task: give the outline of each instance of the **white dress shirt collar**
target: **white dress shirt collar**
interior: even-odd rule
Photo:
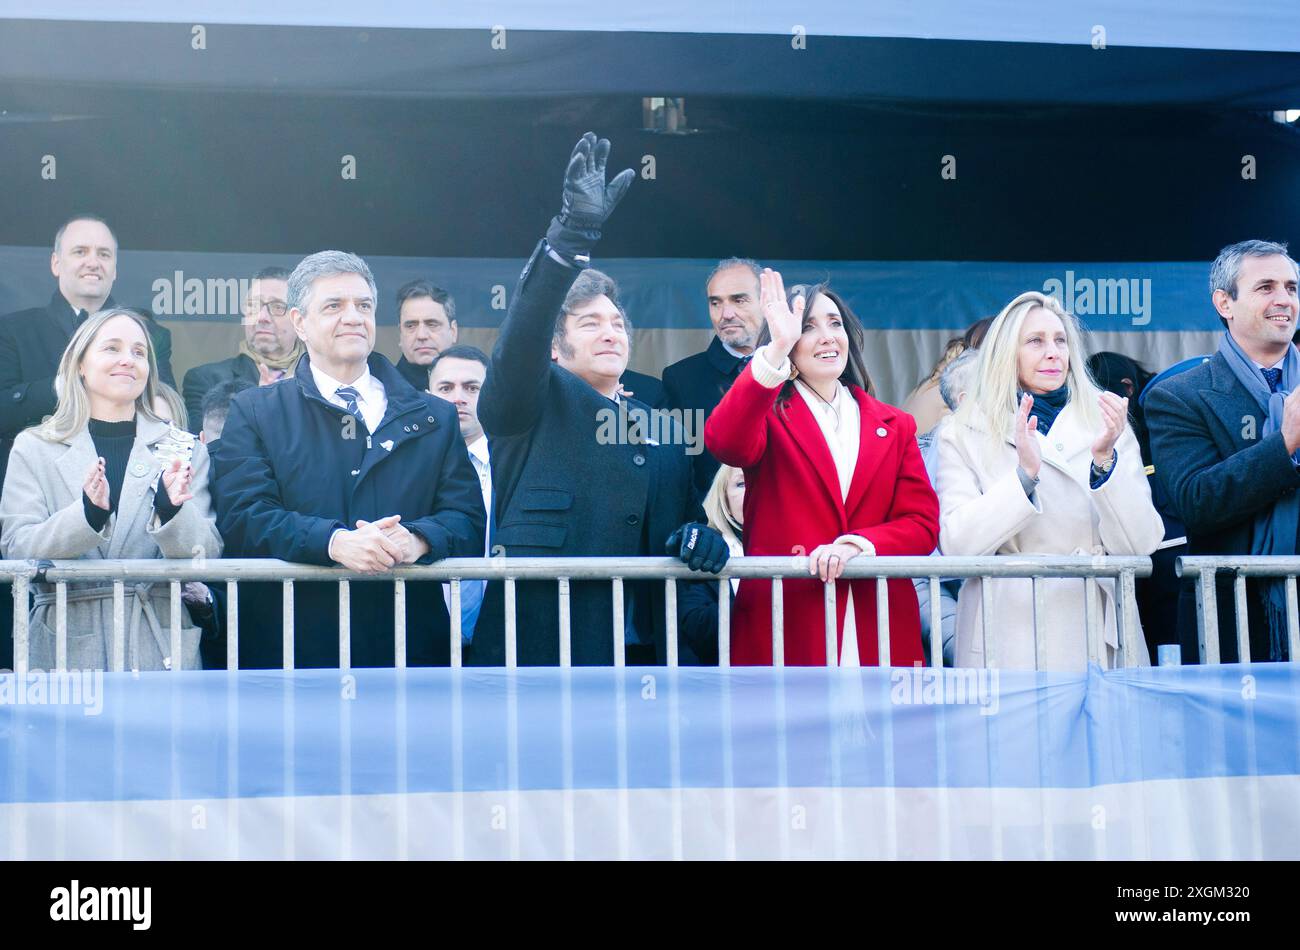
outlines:
[[[350,386],[358,392],[357,404],[367,428],[371,433],[376,431],[381,423],[387,407],[386,391],[382,383],[371,374],[367,366],[360,377],[349,384],[341,382],[320,369],[313,363],[309,363],[314,380],[321,395],[333,404],[346,409],[346,401],[336,393],[337,389],[344,386]]]

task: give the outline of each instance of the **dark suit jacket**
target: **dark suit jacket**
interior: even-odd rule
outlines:
[[[0,481],[2,481],[13,439],[24,429],[40,423],[43,418],[53,413],[57,403],[54,380],[58,365],[77,325],[71,306],[57,289],[46,306],[27,309],[0,317]],[[171,346],[170,331],[150,318],[150,331],[161,379],[174,386],[170,365]],[[104,306],[108,308],[118,305],[110,295]]]
[[[679,431],[652,444],[600,437],[602,422],[616,417],[620,407],[575,375],[553,363],[550,356],[555,317],[578,271],[558,263],[544,253],[535,254],[520,279],[493,354],[478,406],[479,418],[491,440],[495,528],[491,547],[502,546],[506,557],[663,555],[665,540],[683,522],[704,520],[692,493],[689,461]],[[574,665],[600,665],[613,663],[612,593],[610,581],[571,583],[571,646]],[[559,625],[556,584],[543,581],[517,583],[518,660],[521,665],[553,665],[559,661]],[[642,642],[654,643],[659,663],[666,658],[663,583],[627,582],[624,592],[633,605],[633,622]],[[500,666],[505,657],[502,584],[489,584],[474,637],[475,662]],[[689,600],[688,583],[679,585],[679,616]],[[638,399],[624,400],[629,411],[650,411]],[[688,645],[682,642],[680,661],[695,662]]]
[[[1144,401],[1156,474],[1162,479],[1173,504],[1187,528],[1188,555],[1250,554],[1253,518],[1283,496],[1300,489],[1300,474],[1288,455],[1280,432],[1262,439],[1265,415],[1233,374],[1225,359],[1217,354],[1208,362],[1156,385]],[[1218,594],[1221,657],[1226,663],[1237,660],[1231,577],[1219,575]],[[1194,587],[1186,582],[1179,602],[1179,622],[1184,663],[1197,661]],[[1251,582],[1249,591],[1251,653],[1254,660],[1267,659],[1269,634],[1259,589]]]
[[[640,402],[652,407],[657,405],[662,397],[663,387],[660,380],[652,376],[627,369],[621,377],[620,382],[624,389],[630,392],[633,398]]]
[[[219,384],[235,378],[245,379],[256,387],[260,378],[257,366],[253,360],[241,353],[229,359],[203,364],[190,369],[184,376],[182,391],[187,411],[190,431],[197,434],[202,427],[202,402],[206,395]]]
[[[656,404],[661,408],[688,411],[701,410],[707,419],[743,369],[744,361],[728,353],[716,335],[706,350],[674,363],[664,370],[662,382],[662,395]],[[693,459],[694,487],[701,498],[706,493],[720,464],[706,449]]]
[[[486,519],[479,485],[452,404],[409,387],[383,355],[371,354],[369,371],[385,386],[388,406],[382,423],[369,438],[359,422],[354,437],[343,436],[345,412],[319,393],[306,355],[297,364],[293,378],[241,392],[233,399],[223,434],[212,452],[218,523],[230,557],[270,557],[311,564],[333,565],[327,549],[333,531],[393,514],[431,545],[423,564],[447,557],[482,557]],[[358,667],[394,665],[393,585],[380,580],[350,585],[352,664]],[[335,582],[295,584],[295,654],[298,667],[338,666],[338,602]],[[280,584],[240,585],[240,667],[279,667],[282,659]],[[409,665],[447,665],[450,627],[440,583],[410,583],[406,590]]]
[[[412,363],[402,355],[396,365],[396,369],[409,384],[418,391],[428,391],[430,367]]]

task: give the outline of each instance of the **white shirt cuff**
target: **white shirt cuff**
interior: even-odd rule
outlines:
[[[347,529],[339,528],[341,529],[336,529],[331,533],[327,547],[327,557],[339,564],[332,552],[333,543],[336,537]]]
[[[777,388],[790,379],[791,364],[788,356],[784,359],[779,367],[773,367],[767,358],[766,347],[760,347],[755,353],[750,363],[751,372],[757,382],[764,387],[770,389]]]
[[[846,543],[851,544],[861,549],[862,553],[869,556],[875,556],[876,552],[873,543],[864,537],[852,534],[846,534],[835,539],[834,544]]]

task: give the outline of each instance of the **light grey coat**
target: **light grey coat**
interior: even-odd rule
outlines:
[[[154,447],[171,430],[168,424],[138,417],[137,436],[126,467],[117,510],[99,533],[85,519],[82,497],[85,474],[98,456],[90,432],[85,429],[64,441],[49,442],[27,429],[15,439],[0,499],[0,551],[5,559],[119,559],[220,557],[222,545],[211,509],[208,486],[209,460],[204,444],[194,443],[192,495],[167,524],[161,526],[154,510],[155,488],[165,465],[154,456]],[[125,588],[125,668],[143,670],[171,669],[169,585],[127,584]],[[111,654],[113,610],[112,583],[68,584],[67,607],[67,663],[69,669],[107,669]],[[30,668],[53,669],[56,660],[54,584],[35,584],[30,624]],[[199,631],[182,605],[182,668],[199,668]]]

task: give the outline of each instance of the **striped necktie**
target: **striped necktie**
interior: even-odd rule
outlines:
[[[345,410],[352,415],[360,422],[364,425],[365,423],[359,408],[358,399],[360,395],[358,390],[350,386],[340,386],[335,391],[335,395],[343,399],[345,403]]]

